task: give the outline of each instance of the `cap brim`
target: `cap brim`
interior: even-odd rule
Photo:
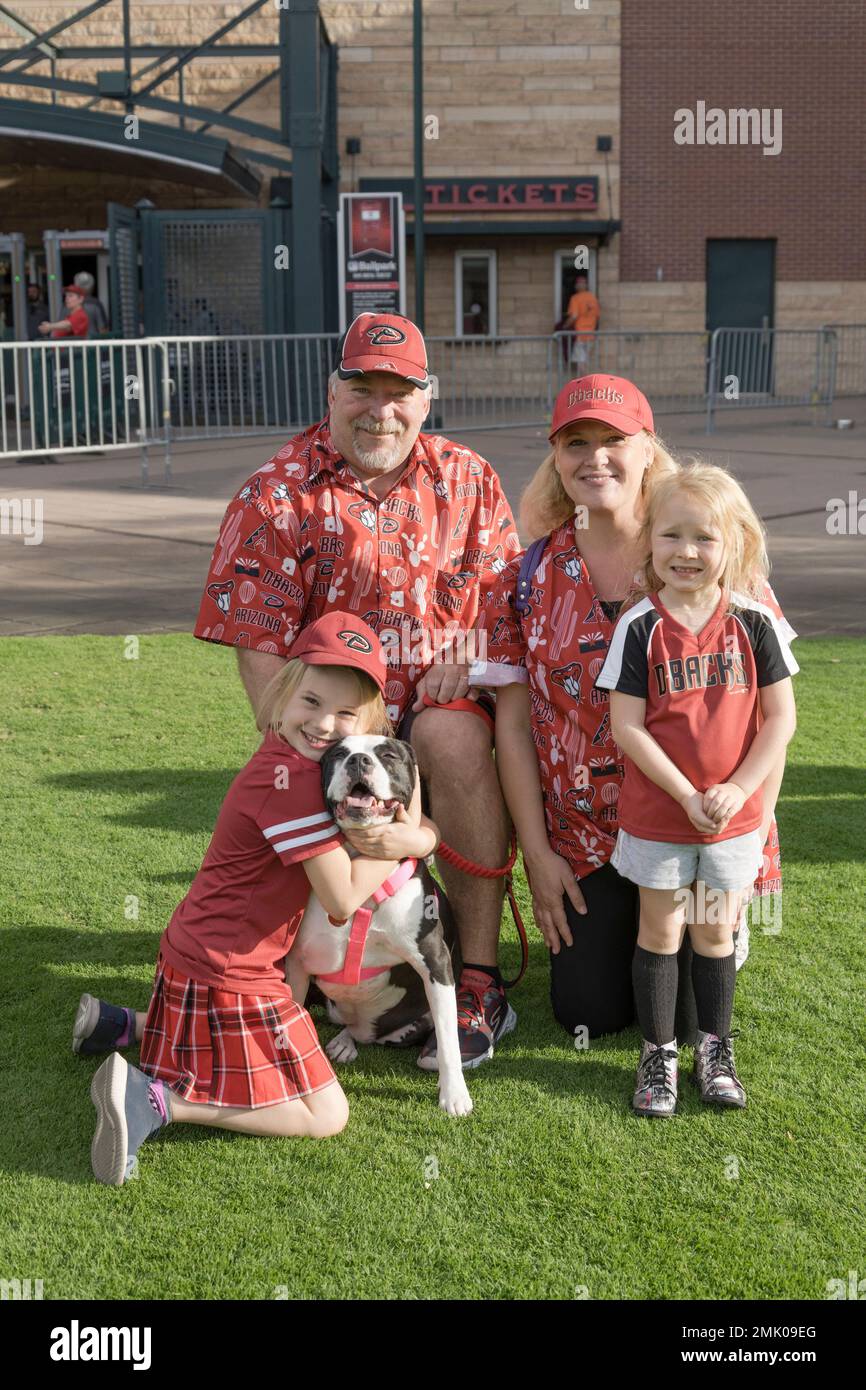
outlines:
[[[573,417],[568,419],[551,432],[548,437],[550,441],[563,429],[584,420],[593,420],[607,424],[614,428],[621,430],[623,434],[631,436],[639,433],[646,428],[651,430],[653,426],[646,426],[631,416],[620,413],[614,410],[589,409],[581,412]]]
[[[430,384],[429,375],[419,375],[417,364],[395,357],[389,360],[394,366],[384,365],[380,357],[360,357],[341,363],[337,369],[338,376],[344,380],[356,376],[381,371],[389,372],[402,377],[421,389],[427,388]]]
[[[351,668],[369,676],[379,688],[380,692],[384,694],[384,681],[380,681],[378,677],[364,665],[354,662],[350,659],[351,655],[347,649],[346,653],[338,653],[327,650],[311,651],[302,653],[299,658],[304,663],[312,665],[338,666]]]

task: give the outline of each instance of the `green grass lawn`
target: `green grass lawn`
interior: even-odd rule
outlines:
[[[4,810],[0,1172],[4,1213],[0,1277],[42,1279],[45,1298],[275,1298],[475,1298],[705,1298],[825,1298],[827,1280],[866,1273],[862,1123],[864,1107],[863,1009],[866,644],[851,640],[797,642],[799,725],[779,811],[785,886],[782,931],[774,936],[753,927],[751,958],[740,976],[735,1009],[738,1066],[750,1097],[746,1111],[727,1114],[704,1109],[687,1083],[676,1119],[654,1125],[629,1113],[638,1034],[633,1030],[577,1052],[550,1014],[545,950],[533,927],[529,973],[512,997],[520,1021],[490,1064],[467,1076],[476,1111],[466,1120],[450,1120],[437,1108],[435,1079],[415,1068],[415,1054],[368,1048],[340,1074],[352,1111],[345,1133],[323,1142],[245,1138],[177,1125],[141,1151],[139,1179],[116,1191],[93,1182],[88,1161],[94,1114],[88,1087],[99,1060],[73,1057],[69,1033],[81,990],[145,1008],[159,937],[203,856],[222,795],[257,743],[230,653],[180,636],[142,638],[139,660],[125,660],[122,638],[4,639],[0,652],[4,676],[0,734]],[[503,965],[510,973],[519,953],[510,921],[505,930]]]

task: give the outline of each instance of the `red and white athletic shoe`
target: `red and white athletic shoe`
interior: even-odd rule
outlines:
[[[516,1027],[517,1015],[507,1000],[504,987],[482,971],[463,970],[457,989],[458,1031],[462,1069],[472,1069],[492,1058],[495,1043]],[[430,1035],[418,1058],[418,1067],[430,1071],[438,1071],[438,1058],[435,1030]]]

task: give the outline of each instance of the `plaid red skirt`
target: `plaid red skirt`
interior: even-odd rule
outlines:
[[[335,1080],[335,1074],[321,1046],[310,1014],[295,1001],[221,991],[192,979],[173,969],[160,954],[141,1044],[140,1067],[147,1074],[166,1083],[175,1093],[190,1101],[228,1107],[263,1108],[317,1092]]]

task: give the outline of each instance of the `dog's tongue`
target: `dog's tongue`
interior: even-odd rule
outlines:
[[[376,799],[373,795],[368,793],[361,796],[348,795],[346,799],[347,806],[354,806],[364,808],[368,808],[376,803]]]

